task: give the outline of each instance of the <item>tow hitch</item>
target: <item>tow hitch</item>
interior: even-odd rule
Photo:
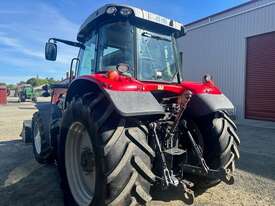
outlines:
[[[153,133],[153,135],[157,144],[157,149],[160,155],[162,163],[163,173],[163,177],[165,178],[158,177],[158,178],[162,183],[163,186],[164,184],[166,189],[167,188],[170,186],[176,187],[180,187],[183,191],[184,192],[183,196],[184,198],[184,202],[188,204],[193,204],[195,196],[194,197],[194,192],[191,188],[195,185],[193,183],[187,180],[180,180],[174,175],[173,171],[168,169],[165,156],[160,143],[157,133],[156,129],[157,125],[156,123],[151,123],[150,125],[152,129]]]

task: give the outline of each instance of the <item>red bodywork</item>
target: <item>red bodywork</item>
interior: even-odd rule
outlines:
[[[51,102],[54,104],[57,104],[59,101],[60,97],[66,93],[67,91],[67,89],[65,88],[55,88],[53,93],[52,96]]]
[[[202,93],[211,94],[222,94],[218,87],[214,85],[213,81],[205,83],[199,83],[188,81],[184,81],[180,83],[175,83],[171,84],[167,83],[149,82],[142,82],[128,76],[118,74],[116,71],[111,71],[106,74],[97,74],[85,75],[76,79],[90,80],[94,80],[100,85],[104,88],[112,90],[121,91],[136,91],[140,92],[157,91],[165,91],[174,93],[178,95],[182,94],[185,90],[190,90],[194,94],[204,94]],[[57,104],[60,94],[66,93],[66,89],[55,89],[52,100],[52,103]]]
[[[198,83],[189,81],[184,81],[180,83],[175,83],[171,84],[169,83],[147,82],[142,82],[135,79],[134,78],[118,74],[116,77],[114,77],[108,74],[94,74],[90,75],[83,76],[80,78],[87,79],[93,78],[94,79],[105,88],[113,90],[122,91],[149,91],[162,90],[170,92],[177,94],[181,94],[183,91],[187,90],[191,90],[193,94],[200,94],[204,93],[213,94],[221,94],[221,92],[217,86],[215,86],[213,82],[202,83]]]

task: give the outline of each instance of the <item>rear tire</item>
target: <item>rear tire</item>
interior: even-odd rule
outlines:
[[[230,169],[233,174],[235,167],[235,160],[239,159],[240,156],[238,148],[240,142],[239,138],[236,133],[237,127],[227,114],[222,111],[218,112],[203,118],[199,121],[198,126],[203,138],[203,154],[207,164],[211,169],[219,169],[221,168]],[[216,185],[222,180],[218,179],[200,178],[198,183],[200,188],[208,188]]]
[[[95,185],[93,197],[87,205],[97,206],[102,205],[114,205],[125,206],[142,205],[151,200],[151,197],[149,193],[150,185],[154,183],[155,179],[155,175],[151,172],[151,159],[156,155],[147,143],[147,137],[148,133],[145,126],[136,121],[126,120],[117,114],[113,107],[103,94],[97,94],[91,93],[85,95],[81,98],[75,99],[70,103],[64,113],[61,125],[61,134],[58,143],[58,163],[62,187],[64,194],[64,200],[66,205],[80,205],[81,202],[88,202],[85,199],[81,200],[74,191],[73,184],[67,178],[70,172],[66,168],[66,150],[69,150],[66,146],[68,135],[71,131],[70,128],[77,122],[81,123],[88,131],[93,148],[95,159],[95,165],[96,177],[94,183],[89,183]]]

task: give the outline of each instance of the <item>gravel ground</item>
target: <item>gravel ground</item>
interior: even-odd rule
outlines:
[[[36,109],[33,104],[34,103],[30,102],[18,103],[18,98],[9,98],[9,104],[7,105],[1,106],[0,104],[0,140],[9,140],[20,139],[19,133],[20,134],[21,133],[23,120],[30,119],[32,118],[32,115],[35,110],[36,112]]]
[[[31,102],[23,103],[16,103],[16,99],[12,98],[10,103],[6,106],[0,106],[0,205],[24,206],[35,205],[48,205],[59,206],[63,205],[62,196],[59,186],[59,179],[57,171],[54,165],[43,166],[36,163],[32,154],[32,147],[28,144],[24,144],[19,136],[22,128],[22,121],[26,119],[31,119],[32,115],[36,110],[34,106]],[[266,206],[271,205],[275,205],[275,126],[270,124],[269,128],[258,127],[254,121],[255,126],[247,125],[239,125],[239,132],[241,140],[241,158],[237,165],[235,184],[231,186],[226,185],[222,183],[217,186],[212,188],[200,195],[201,191],[196,191],[197,195],[194,205],[200,206],[204,205],[213,206],[245,205],[249,206],[258,205]],[[173,190],[175,191],[155,192],[154,199],[149,205],[152,206],[176,206],[185,205],[181,200],[181,191]],[[263,127],[266,124],[261,121]]]

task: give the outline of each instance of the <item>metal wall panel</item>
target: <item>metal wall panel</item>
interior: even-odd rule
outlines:
[[[189,25],[187,28],[187,34],[178,40],[179,51],[183,52],[183,67],[184,79],[196,81],[201,81],[202,76],[206,73],[212,74],[217,85],[221,87],[222,91],[230,98],[236,107],[237,118],[244,119],[245,87],[246,48],[246,38],[255,35],[275,31],[275,1],[270,1],[265,0],[261,1],[257,1],[257,5],[252,12],[250,7],[248,12],[241,11],[244,13],[233,16],[232,10],[227,19],[224,13],[221,20],[216,19],[215,23],[207,23],[198,27],[198,23]],[[267,3],[269,3],[267,6],[256,8]]]

